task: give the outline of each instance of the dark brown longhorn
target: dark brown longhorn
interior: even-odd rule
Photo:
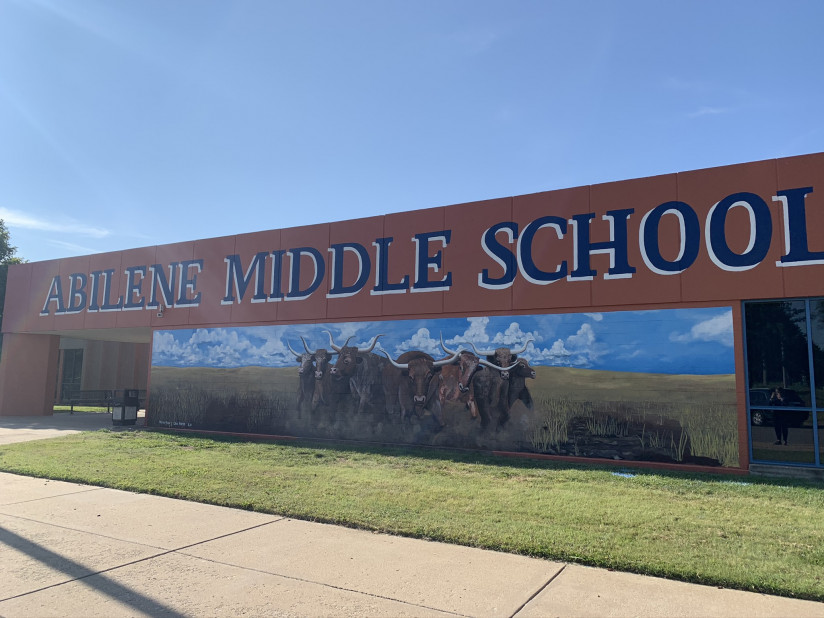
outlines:
[[[458,349],[457,351],[447,348],[441,335],[440,344],[445,353],[450,355],[459,354],[457,364],[443,367],[441,374],[442,382],[440,394],[442,402],[451,401],[462,402],[469,409],[471,418],[477,418],[478,410],[471,384],[476,373],[484,368],[478,356],[466,350]]]
[[[399,382],[398,398],[400,402],[402,418],[406,418],[414,411],[420,417],[422,410],[427,409],[431,412],[439,427],[443,427],[444,423],[441,411],[442,407],[439,395],[440,389],[440,378],[439,373],[442,367],[453,363],[458,359],[459,353],[454,354],[451,358],[435,361],[432,356],[421,351],[410,351],[401,355],[397,361],[384,352],[385,356],[395,368],[401,370],[401,378]]]
[[[300,418],[302,403],[306,400],[312,402],[315,394],[315,384],[314,373],[315,369],[314,360],[314,355],[307,349],[305,353],[299,353],[295,351],[287,340],[287,345],[290,351],[295,357],[299,365],[298,371],[299,381],[297,395],[296,410]]]
[[[348,338],[342,346],[336,344],[330,331],[324,331],[329,335],[330,345],[338,354],[338,359],[330,370],[330,375],[337,385],[333,388],[340,393],[349,393],[356,398],[358,403],[357,410],[359,414],[364,412],[368,406],[379,409],[391,404],[386,398],[386,391],[381,383],[383,372],[386,362],[383,358],[372,353],[379,339],[384,334],[379,334],[373,337],[369,345],[363,348],[347,345],[352,337]]]
[[[518,355],[524,352],[533,338],[528,338],[521,349],[515,350],[503,347],[492,350],[478,350],[473,343],[469,343],[478,356],[486,356],[486,360],[482,358],[478,362],[487,367],[497,370],[484,375],[482,379],[475,379],[473,390],[481,419],[482,427],[486,427],[491,417],[490,410],[498,409],[498,425],[504,425],[509,417],[509,399],[510,371],[519,366]]]

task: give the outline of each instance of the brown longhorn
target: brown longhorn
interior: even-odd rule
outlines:
[[[472,342],[466,342],[472,347],[479,359],[480,364],[503,372],[508,371],[514,368],[519,364],[517,361],[509,367],[502,367],[495,364],[481,357],[486,356],[494,355],[494,351],[488,353],[486,352],[477,350]],[[527,343],[533,340],[529,339]]]
[[[461,352],[457,352],[450,358],[437,361],[433,361],[433,367],[440,367],[451,364],[456,361]],[[385,351],[381,350],[393,366],[399,369],[403,369],[404,370],[409,368],[409,363],[398,363],[389,356]]]
[[[348,337],[343,346],[337,346],[334,341],[331,332],[327,330],[328,331],[323,331],[329,335],[330,345],[336,352],[340,353],[343,347],[347,346],[349,341],[351,340],[352,336]],[[384,336],[383,334],[377,334],[372,340],[369,346],[362,348],[357,348],[357,352],[362,353],[367,353],[371,352],[374,348],[377,342],[377,338]]]

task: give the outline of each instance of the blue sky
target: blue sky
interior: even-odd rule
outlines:
[[[530,315],[374,322],[340,323],[154,331],[152,365],[186,367],[295,366],[289,347],[303,353],[302,335],[311,349],[321,347],[331,350],[325,329],[331,332],[338,346],[351,336],[350,345],[366,346],[375,335],[382,334],[378,347],[396,358],[408,350],[423,350],[440,359],[445,356],[440,344],[441,334],[448,348],[468,347],[462,342],[473,342],[479,351],[504,346],[518,349],[531,339],[523,356],[536,365],[561,366],[606,370],[678,374],[733,374],[734,369],[732,314],[729,307],[546,315]]]
[[[31,261],[395,212],[824,150],[824,36],[824,4],[820,0],[514,1],[453,0],[327,2],[252,0],[0,0],[0,211],[22,256]]]

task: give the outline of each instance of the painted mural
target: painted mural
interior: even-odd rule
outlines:
[[[729,307],[713,308],[456,318],[166,330],[154,332],[148,422],[149,426],[510,451],[619,460],[667,462],[722,466],[738,466],[732,313]]]

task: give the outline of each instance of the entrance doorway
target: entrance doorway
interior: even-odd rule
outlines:
[[[81,384],[83,360],[83,349],[64,349],[62,352],[62,376],[60,394],[60,401],[64,403],[68,401],[72,392],[81,390]]]

